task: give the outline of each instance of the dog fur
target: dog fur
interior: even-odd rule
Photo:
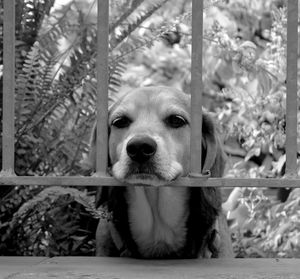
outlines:
[[[110,173],[118,180],[124,182],[124,187],[98,187],[96,206],[101,206],[113,215],[111,219],[100,219],[96,234],[96,256],[123,256],[139,258],[168,258],[233,257],[230,237],[225,218],[222,212],[222,206],[220,189],[212,187],[208,188],[169,187],[158,187],[189,174],[190,165],[190,96],[176,89],[167,87],[147,87],[133,90],[121,95],[109,108],[109,165]],[[212,177],[222,177],[224,168],[225,157],[218,139],[214,124],[208,114],[204,113],[202,128],[202,165],[204,171],[210,170]],[[96,134],[94,130],[91,142],[91,150],[89,160],[95,165],[95,140]]]

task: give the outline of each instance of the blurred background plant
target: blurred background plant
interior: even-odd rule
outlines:
[[[82,167],[88,151],[89,134],[95,118],[96,72],[96,28],[97,0],[17,0],[16,8],[16,173],[20,175],[86,175],[94,171]],[[204,87],[204,106],[212,113],[219,125],[225,150],[229,156],[226,177],[282,177],[285,172],[285,135],[286,23],[287,19],[286,0],[205,0],[204,7],[203,75]],[[110,2],[109,65],[109,96],[112,103],[119,91],[134,87],[160,84],[176,87],[190,93],[191,47],[191,0],[119,0]],[[99,213],[92,205],[95,188],[85,188],[2,186],[0,190],[0,255],[91,255],[94,251],[94,234]],[[276,196],[268,189],[246,189],[235,199],[235,208],[227,213],[232,229],[236,256],[243,257],[277,256],[284,257],[297,256],[299,252],[299,231],[298,227],[299,203],[295,190],[288,198],[289,190],[284,189]],[[0,0],[0,18],[3,23],[3,0]],[[1,49],[0,74],[2,85],[2,53]],[[1,25],[0,38],[2,44],[3,38]]]

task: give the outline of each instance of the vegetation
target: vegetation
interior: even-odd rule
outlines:
[[[16,59],[16,172],[20,175],[89,175],[93,170],[82,168],[88,150],[89,134],[95,118],[96,82],[96,1],[72,0],[68,4],[54,6],[55,0],[19,0],[16,6]],[[204,104],[213,114],[219,123],[226,149],[231,159],[227,177],[281,177],[285,171],[285,135],[286,23],[287,17],[286,0],[236,0],[224,1],[206,0],[205,5],[203,55]],[[109,69],[110,102],[124,88],[160,84],[178,87],[189,93],[191,62],[191,0],[119,0],[110,2]],[[93,207],[94,189],[79,188],[19,186],[0,188],[0,255],[92,255],[94,250],[94,233],[97,219],[104,216]],[[244,222],[232,227],[236,253],[239,257],[264,256],[296,257],[299,253],[299,227],[297,215],[299,210],[298,191],[294,191],[284,204],[266,197],[265,192],[257,189],[246,189],[237,209],[245,208]],[[3,11],[1,7],[0,16],[2,20]],[[3,38],[1,29],[0,36],[2,42]]]

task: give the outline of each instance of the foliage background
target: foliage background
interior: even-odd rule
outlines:
[[[20,175],[89,175],[94,170],[84,167],[83,163],[89,148],[89,134],[95,118],[96,11],[96,0],[72,0],[62,5],[62,1],[46,0],[17,0],[16,8],[16,173]],[[226,177],[280,177],[284,175],[285,165],[286,33],[286,1],[272,0],[208,0],[205,1],[203,55],[204,106],[210,110],[218,123],[226,151],[229,157]],[[190,87],[191,53],[191,0],[120,0],[110,2],[109,86],[111,103],[119,91],[134,87],[162,84],[179,88],[189,93]],[[94,235],[97,219],[104,216],[92,206],[96,189],[83,187],[78,188],[21,186],[15,187],[6,186],[0,188],[0,255],[92,255],[94,251]],[[294,191],[284,203],[279,202],[267,190],[245,189],[228,213],[233,235],[235,252],[238,257],[297,257],[299,253],[299,205],[298,190]],[[3,23],[3,1],[1,1],[0,19]],[[2,44],[3,38],[1,25],[0,38]],[[1,84],[3,69],[1,56]]]

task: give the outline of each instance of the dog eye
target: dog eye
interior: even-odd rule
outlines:
[[[172,115],[168,116],[165,120],[166,125],[172,128],[179,128],[185,126],[187,123],[186,119],[183,117],[179,115]]]
[[[132,121],[127,117],[125,116],[121,116],[123,117],[119,117],[114,120],[113,120],[111,125],[115,127],[120,129],[125,128],[130,126],[128,125],[130,125]]]

